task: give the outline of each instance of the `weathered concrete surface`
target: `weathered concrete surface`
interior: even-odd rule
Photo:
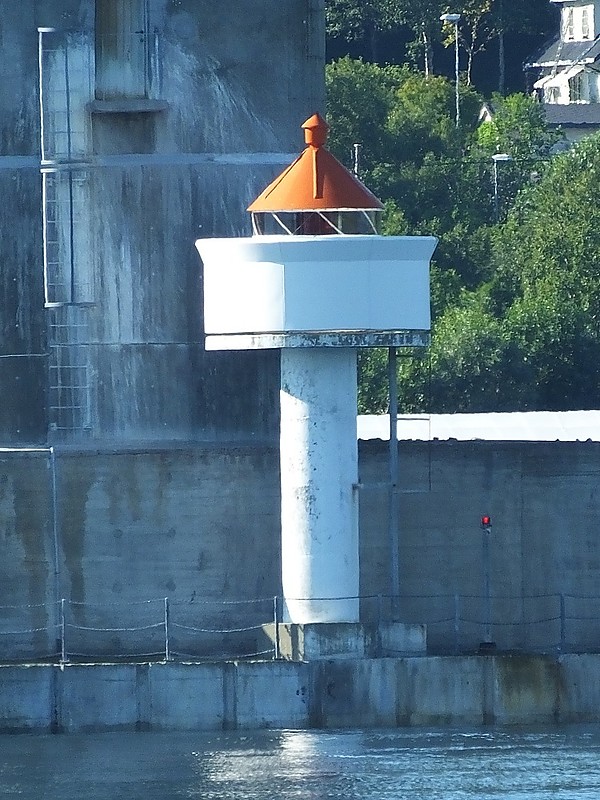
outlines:
[[[58,653],[59,598],[86,605],[68,607],[72,626],[127,627],[161,622],[165,596],[172,602],[173,621],[194,627],[219,629],[266,624],[273,619],[273,596],[280,595],[279,470],[276,446],[190,445],[164,448],[57,450],[53,461],[50,452],[0,452],[0,604],[6,607],[0,627],[0,644],[3,659],[26,659]],[[476,652],[483,632],[480,512],[493,515],[493,531],[490,549],[493,637],[501,650],[594,652],[600,650],[600,542],[596,534],[600,445],[595,443],[513,444],[440,442],[402,445],[400,452],[400,583],[404,596],[397,613],[403,622],[427,626],[429,653]],[[390,586],[386,491],[373,486],[388,470],[385,443],[360,446],[361,498],[360,557],[362,602],[361,623],[393,619],[386,598]],[[164,652],[164,638],[159,628],[146,640],[131,632],[91,635],[68,626],[71,651],[110,657],[126,652]],[[172,650],[199,657],[200,637],[174,627]],[[263,651],[265,641],[250,635],[230,655]],[[565,640],[561,642],[559,593],[564,594]],[[261,600],[249,606],[223,606],[222,600]],[[459,631],[455,628],[455,595],[461,595]],[[225,641],[219,634],[207,651],[216,655]],[[4,631],[31,631],[9,637]]]
[[[426,655],[426,631],[425,626],[382,621],[380,624],[341,623],[317,624],[301,624],[280,623],[275,630],[275,624],[264,625],[263,629],[271,642],[277,642],[280,657],[286,660],[299,661],[309,661],[335,659],[377,658],[396,657],[400,655]]]
[[[335,728],[464,725],[520,725],[589,722],[600,723],[597,686],[600,682],[600,656],[569,656],[554,660],[541,657],[469,657],[335,660],[303,663],[285,661],[211,664],[178,663],[133,664],[8,666],[0,667],[0,732],[20,731],[199,730],[279,728]]]
[[[72,64],[91,75],[96,4],[91,0],[26,0],[3,8],[0,36],[0,187],[4,201],[0,210],[0,446],[64,443],[88,453],[57,451],[53,470],[50,454],[0,453],[0,605],[20,608],[3,609],[0,642],[3,659],[57,654],[61,596],[74,604],[67,628],[74,649],[87,653],[78,631],[83,626],[131,627],[160,621],[160,606],[136,606],[137,601],[172,599],[183,623],[198,623],[198,600],[252,599],[280,594],[279,491],[276,447],[279,379],[277,353],[231,354],[202,351],[202,272],[192,243],[199,237],[248,233],[246,205],[303,145],[299,123],[324,105],[323,0],[234,0],[228,3],[149,0],[150,28],[157,31],[161,80],[150,88],[166,109],[145,113],[93,113],[94,83],[81,78],[72,82],[73,146],[87,166],[76,169],[75,194],[79,199],[73,241],[79,248],[71,276],[65,238],[58,246],[62,288],[85,287],[84,301],[45,309],[42,236],[41,135],[36,26],[57,28],[55,43],[68,49]],[[481,639],[481,543],[477,520],[485,512],[495,519],[491,553],[494,636],[500,647],[539,649],[560,644],[558,593],[564,594],[569,628],[566,649],[600,650],[600,614],[594,597],[600,585],[600,544],[597,536],[599,453],[598,444],[514,444],[433,442],[401,445],[400,552],[401,620],[428,625],[429,646],[433,651],[474,650]],[[372,443],[361,448],[360,586],[362,595],[387,595],[390,587],[386,489],[379,487],[387,474],[387,445]],[[107,655],[141,648],[130,630],[92,641],[93,649]],[[56,133],[58,92],[46,94],[45,133]],[[48,85],[60,89],[61,59],[50,54],[44,61]],[[464,624],[456,636],[454,595],[474,597],[459,609]],[[360,621],[378,619],[378,600],[364,601]],[[208,614],[224,627],[235,618],[228,607]],[[174,648],[198,654],[181,627]],[[264,625],[271,615],[265,606],[245,619]],[[64,211],[67,183],[56,189]],[[162,642],[151,639],[145,649],[161,651]]]
[[[600,445],[591,442],[521,443],[436,441],[400,443],[399,453],[399,528],[400,532],[399,575],[402,596],[400,619],[428,624],[428,645],[434,652],[475,651],[483,638],[483,591],[481,514],[490,514],[494,523],[490,544],[490,580],[492,600],[492,637],[500,648],[551,651],[561,647],[559,594],[565,595],[566,642],[561,643],[568,649],[597,651],[600,647],[600,553],[596,522],[600,511],[599,468]],[[361,595],[388,594],[390,590],[389,549],[387,530],[387,490],[384,484],[388,471],[387,442],[361,442],[360,447],[360,469]],[[363,602],[363,620],[378,615],[376,599]],[[461,595],[459,632],[455,631],[455,595]]]
[[[596,655],[584,654],[580,655],[571,654],[560,657],[561,675],[561,707],[560,718],[566,722],[576,721],[587,722],[594,722],[598,720],[600,705],[600,681],[595,673],[600,657]]]
[[[57,717],[58,713],[56,684],[60,670],[51,666],[19,666],[17,667],[6,667],[0,674],[0,729],[4,731],[19,732],[34,730],[56,730]]]
[[[276,438],[278,369],[276,354],[207,354],[203,351],[202,268],[192,243],[198,236],[235,235],[251,232],[246,206],[302,147],[301,121],[324,106],[324,0],[245,0],[218,6],[208,0],[127,2],[132,22],[138,7],[141,22],[126,30],[126,15],[115,14],[116,4],[90,0],[26,0],[3,10],[0,38],[0,187],[2,191],[0,259],[0,445],[93,440],[112,442]],[[111,82],[122,85],[119,110],[99,107],[106,87],[106,39],[107,33],[143,52],[136,77],[132,59],[113,59]],[[49,274],[44,282],[42,181],[38,168],[42,151],[47,161],[78,162],[70,184],[68,170],[50,175],[47,210],[59,219],[50,226]],[[42,34],[42,93],[38,71],[38,26],[55,30]],[[49,301],[66,305],[44,308],[45,282]],[[69,121],[65,115],[65,89],[69,85]],[[111,31],[117,18],[124,30]]]
[[[53,461],[51,453],[0,453],[0,541],[4,550],[0,565],[0,605],[4,606],[0,628],[0,659],[21,660],[51,656],[60,652],[61,598],[67,598],[65,635],[68,652],[91,656],[165,652],[164,597],[171,600],[171,650],[176,653],[194,655],[219,654],[226,643],[229,655],[262,651],[255,632],[207,637],[178,626],[219,630],[260,625],[273,617],[273,597],[279,586],[279,506],[278,461],[275,448],[216,447],[199,449],[70,453],[61,452]],[[85,628],[114,629],[102,634]],[[222,600],[239,602],[224,606]]]

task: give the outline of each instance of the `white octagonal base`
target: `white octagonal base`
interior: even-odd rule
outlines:
[[[331,236],[260,236],[244,238],[198,240],[196,245],[204,263],[204,311],[205,331],[208,336],[215,336],[342,332],[360,334],[415,331],[424,332],[430,329],[429,263],[437,242],[434,237]],[[253,347],[251,338],[239,339],[240,350]],[[219,349],[213,339],[210,349]],[[281,346],[289,346],[284,338]],[[354,346],[364,346],[360,340]]]

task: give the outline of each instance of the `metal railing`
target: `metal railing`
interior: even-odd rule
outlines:
[[[49,661],[82,663],[104,661],[215,661],[253,659],[266,660],[280,658],[277,633],[284,601],[276,596],[251,600],[215,600],[195,597],[187,601],[165,598],[132,602],[94,604],[62,599],[58,603],[0,606],[0,663]],[[487,620],[482,596],[458,595],[374,595],[358,597],[362,623],[370,624],[393,621],[427,626],[428,653],[439,655],[475,653],[489,635],[498,650],[548,654],[600,652],[600,596],[556,594],[523,596],[496,596],[491,598],[491,619]],[[334,603],[343,598],[329,598]]]
[[[366,620],[397,619],[407,623],[424,624],[427,629],[428,653],[442,655],[478,652],[481,644],[491,641],[499,650],[550,654],[600,652],[600,596],[555,593],[530,595],[497,595],[489,597],[462,594],[446,595],[433,594],[423,595],[380,596],[361,599],[361,617]]]
[[[180,601],[162,598],[137,602],[94,604],[61,599],[58,603],[14,606],[0,606],[0,618],[4,619],[4,625],[0,627],[0,662],[50,661],[87,663],[106,660],[131,661],[214,661],[248,659],[268,659],[278,657],[276,646],[263,631],[263,624],[273,624],[274,598],[245,601],[216,601],[208,600]]]

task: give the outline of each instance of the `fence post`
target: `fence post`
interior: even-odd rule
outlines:
[[[560,603],[560,643],[559,648],[561,653],[565,653],[566,637],[566,618],[565,597],[562,593],[559,595]]]
[[[278,598],[276,594],[273,599],[273,609],[274,631],[274,660],[278,660],[280,657],[280,640],[279,623],[278,602]]]
[[[165,661],[168,662],[171,658],[170,654],[169,631],[169,604],[168,597],[164,597],[164,621],[165,643]]]
[[[460,651],[460,597],[457,593],[454,596],[454,651],[455,655],[458,655]]]
[[[60,620],[61,642],[61,664],[66,663],[66,650],[65,631],[66,627],[65,618],[65,600],[63,597],[61,600]]]

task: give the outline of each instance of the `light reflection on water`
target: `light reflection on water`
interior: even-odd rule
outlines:
[[[81,797],[90,800],[169,800],[173,798],[201,798],[205,800],[457,800],[598,800],[600,796],[600,726],[578,726],[543,730],[416,730],[327,732],[311,731],[288,731],[209,733],[127,733],[50,736],[34,735],[0,736],[0,796],[25,800],[62,800]]]

